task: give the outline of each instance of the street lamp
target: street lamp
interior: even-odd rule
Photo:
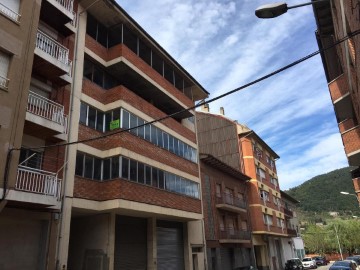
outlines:
[[[348,195],[355,196],[358,202],[360,208],[360,200],[356,194],[354,194],[347,192],[341,191],[340,193],[344,195]]]
[[[281,2],[270,4],[263,5],[259,7],[255,10],[255,15],[259,18],[264,18],[262,19],[270,18],[274,18],[281,15],[285,13],[290,9],[296,8],[304,6],[316,4],[320,2],[330,1],[328,0],[316,0],[318,1],[313,1],[297,5],[292,6],[288,6],[286,2]]]

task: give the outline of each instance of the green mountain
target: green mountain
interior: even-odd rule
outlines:
[[[300,185],[285,191],[287,193],[299,201],[298,209],[307,212],[328,212],[332,211],[360,216],[359,205],[355,196],[349,195],[344,195],[339,192],[343,191],[355,194],[350,171],[355,167],[346,167],[344,168],[335,170],[328,173],[316,176]]]

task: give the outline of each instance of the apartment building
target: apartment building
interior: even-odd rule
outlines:
[[[305,255],[304,243],[300,235],[300,226],[298,218],[296,212],[296,207],[300,202],[285,192],[280,190],[282,200],[282,204],[284,211],[285,221],[285,225],[288,236],[288,238],[284,238],[282,239],[284,247],[285,246],[290,244],[290,248],[285,250],[285,261],[292,258],[298,258],[302,259]]]
[[[9,269],[203,269],[205,264],[200,177],[194,111],[184,111],[180,114],[174,114],[207,97],[207,91],[185,70],[113,0],[74,1],[70,0],[16,1],[0,0],[0,32],[7,38],[0,41],[0,118],[2,152],[0,172],[5,176],[1,178],[0,247],[3,252],[0,261],[0,268]]]
[[[251,241],[251,227],[248,209],[247,194],[247,187],[246,182],[251,179],[239,171],[233,168],[211,155],[207,154],[202,154],[200,149],[200,161],[202,188],[203,210],[204,218],[208,268],[206,269],[213,270],[249,269],[251,265],[255,265]]]
[[[38,1],[0,0],[0,9],[0,143],[2,152],[0,156],[0,238],[0,269],[55,269],[55,257],[57,245],[59,217],[65,160],[65,147],[46,148],[45,146],[67,142],[70,93],[72,79],[71,75],[75,27],[74,23],[76,7],[72,1]]]
[[[359,127],[360,111],[360,98],[359,79],[360,73],[358,56],[359,52],[360,36],[357,34],[352,36],[359,28],[359,5],[353,1],[327,1],[314,5],[314,13],[317,25],[316,37],[320,49],[327,49],[321,53],[322,60],[331,98],[343,143],[345,152],[350,166],[358,167],[352,173],[354,188],[359,200],[360,200],[360,173],[359,169],[360,161],[360,131]],[[332,48],[334,44],[348,35],[351,37]]]
[[[247,184],[248,209],[250,218],[252,236],[251,241],[254,248],[255,261],[257,269],[281,269],[285,263],[285,250],[291,247],[288,244],[284,245],[282,239],[288,238],[289,236],[285,226],[285,216],[276,169],[275,160],[279,158],[277,154],[252,130],[245,126],[240,124],[233,120],[225,117],[223,108],[221,108],[219,114],[209,113],[209,106],[205,106],[202,111],[196,112],[197,121],[199,149],[201,149],[201,153],[210,155],[218,159],[229,166],[241,172],[250,178]]]

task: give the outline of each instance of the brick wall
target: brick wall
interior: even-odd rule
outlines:
[[[154,160],[166,165],[173,167],[190,174],[194,176],[198,176],[198,164],[192,162],[178,156],[147,141],[128,132],[124,132],[104,138],[85,143],[99,150],[106,150],[113,149],[118,147],[122,147],[136,153],[149,158],[149,159]],[[83,140],[100,136],[102,133],[92,129],[80,124],[79,127],[79,140]]]
[[[343,133],[348,130],[354,127],[355,126],[354,124],[354,120],[352,119],[347,119],[339,123],[339,127],[340,133]]]
[[[201,200],[173,193],[153,187],[121,179],[118,179],[102,182],[92,180],[88,180],[80,177],[75,177],[74,188],[74,197],[79,198],[98,201],[103,201],[117,199],[121,199],[154,205],[196,213],[201,213]]]
[[[118,58],[122,56],[124,57],[158,84],[184,104],[187,107],[192,107],[194,104],[190,99],[168,81],[165,79],[156,71],[127,47],[127,46],[123,44],[119,44],[109,49],[107,49],[98,43],[90,36],[86,35],[85,46],[100,57],[106,61],[112,60]]]
[[[235,178],[212,167],[203,162],[200,163],[201,169],[202,192],[203,196],[203,210],[205,229],[205,235],[207,240],[216,239],[220,239],[219,233],[220,223],[219,219],[224,215],[227,221],[232,218],[236,218],[240,221],[241,220],[248,222],[248,217],[247,213],[243,213],[239,214],[234,212],[221,210],[216,208],[216,184],[220,184],[222,193],[224,193],[226,187],[237,192],[244,193],[246,201],[247,191],[246,182]],[[210,189],[208,189],[205,180],[205,175],[209,177]],[[210,200],[205,199],[210,191]],[[235,228],[235,230],[241,230],[240,226],[239,228]],[[213,228],[214,233],[212,233],[211,225]],[[242,224],[238,221],[238,226]],[[224,224],[225,228],[228,225]]]
[[[347,83],[347,75],[345,74],[343,74],[329,84],[329,87],[331,98],[333,102],[348,93],[349,93],[349,87]]]
[[[166,116],[167,115],[125,87],[121,85],[108,90],[102,88],[89,80],[85,79],[84,78],[82,92],[100,102],[104,104],[108,104],[114,101],[119,100],[123,100],[130,105],[135,108],[141,111],[149,116],[154,119],[158,119]],[[169,118],[161,121],[161,123],[181,135],[193,142],[196,143],[196,137],[195,133],[188,129],[172,118]]]
[[[347,132],[342,134],[343,144],[344,142],[345,150],[346,154],[348,154],[355,151],[360,150],[360,128],[358,127]]]

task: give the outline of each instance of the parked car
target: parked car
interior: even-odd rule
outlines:
[[[335,261],[331,267],[330,266],[329,270],[340,270],[338,269],[347,270],[356,270],[357,268],[357,266],[355,262],[351,260],[344,260],[342,261]]]
[[[304,269],[316,269],[317,267],[315,260],[314,260],[310,257],[304,257],[302,261],[302,263],[304,267]]]
[[[326,265],[330,262],[325,258],[327,257],[321,256],[317,256],[312,258],[315,260],[316,265]]]
[[[298,258],[294,258],[287,260],[287,262],[285,264],[285,270],[303,270],[304,268],[302,263],[300,259]]]
[[[347,257],[346,260],[350,260],[355,262],[357,265],[357,269],[360,270],[360,257],[358,256],[349,256],[351,257]]]

